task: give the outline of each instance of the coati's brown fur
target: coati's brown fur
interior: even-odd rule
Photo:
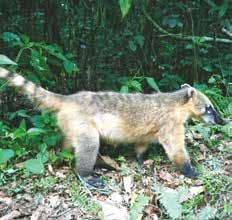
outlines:
[[[170,160],[187,176],[194,177],[196,173],[192,169],[190,163],[190,159],[184,145],[184,122],[191,117],[203,117],[208,109],[212,104],[206,96],[200,92],[186,84],[180,90],[169,93],[143,94],[122,94],[114,92],[81,92],[71,95],[61,95],[50,92],[27,81],[20,75],[11,73],[5,69],[0,68],[0,78],[4,78],[8,80],[10,85],[19,88],[43,109],[46,108],[56,112],[58,124],[64,135],[64,147],[69,148],[71,147],[75,149],[76,157],[76,171],[83,176],[87,176],[93,171],[99,149],[100,139],[118,143],[124,142],[129,143],[134,143],[137,154],[139,157],[146,149],[149,142],[158,141],[163,147]]]

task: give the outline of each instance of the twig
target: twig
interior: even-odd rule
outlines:
[[[0,220],[11,220],[20,216],[21,216],[21,213],[19,211],[15,210],[11,212],[0,218]]]
[[[222,28],[222,32],[229,36],[231,39],[232,37],[232,33],[227,30],[228,29]]]
[[[55,214],[50,216],[50,217],[55,218],[61,217],[62,216],[66,214],[67,213],[71,212],[72,211],[70,207],[69,209],[68,209],[64,211],[59,213],[60,214],[55,213]],[[58,209],[58,211],[59,211],[59,210]]]
[[[205,36],[195,36],[185,35],[181,33],[175,34],[169,32],[164,29],[160,26],[150,17],[145,9],[144,5],[143,8],[143,12],[145,16],[152,24],[158,31],[162,33],[163,34],[158,36],[161,37],[170,37],[174,39],[183,40],[199,41],[200,40],[206,42],[212,42],[227,43],[232,44],[232,40],[228,39],[221,38],[217,38]]]

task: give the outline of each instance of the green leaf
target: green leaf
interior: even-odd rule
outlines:
[[[43,120],[42,116],[38,115],[36,115],[32,117],[31,120],[32,124],[36,127],[43,128],[45,127],[45,124]]]
[[[48,156],[49,158],[48,153],[47,151],[43,153],[38,153],[37,155],[37,159],[43,163],[46,163],[48,160]]]
[[[49,146],[54,146],[58,141],[60,137],[60,136],[56,134],[54,135],[50,135],[43,138],[43,141]]]
[[[44,172],[44,166],[42,162],[40,161],[42,160],[36,159],[30,159],[26,161],[25,164],[26,171],[36,174],[43,174]]]
[[[73,63],[67,60],[66,60],[63,62],[64,68],[67,72],[68,73],[70,74],[76,70],[77,70],[76,65]]]
[[[30,63],[34,69],[38,72],[47,71],[49,71],[49,68],[46,62],[46,58],[41,55],[37,50],[33,49],[32,51],[31,49],[31,59]]]
[[[0,65],[17,65],[17,63],[16,63],[7,57],[7,56],[0,54]]]
[[[127,14],[131,6],[132,0],[119,0],[119,3],[122,15],[122,18],[124,18]]]
[[[142,87],[140,82],[135,80],[134,80],[130,82],[130,84],[134,89],[135,87],[136,91],[140,91],[141,92],[142,91]]]
[[[125,85],[121,87],[120,92],[121,93],[128,93],[129,91],[129,89],[127,85]]]
[[[10,43],[8,44],[14,46],[21,45],[22,45],[22,43],[18,35],[15,34],[11,32],[4,32],[1,36],[1,37],[3,40],[4,41]]]
[[[135,52],[137,48],[135,43],[133,42],[135,41],[129,41],[129,48],[134,52]]]
[[[14,139],[20,138],[25,136],[26,134],[26,132],[24,128],[20,127],[18,128],[16,128],[12,134],[11,132],[11,137]]]
[[[130,213],[129,220],[136,220],[141,218],[138,218],[140,213],[141,215],[143,211],[145,206],[148,204],[149,200],[149,198],[147,196],[140,194],[136,199],[130,210],[131,210]]]
[[[54,45],[55,46],[51,45],[45,45],[47,46],[43,46],[43,47],[47,52],[56,57],[64,61],[68,60],[67,59],[62,53],[62,51],[58,46]]]
[[[228,9],[229,5],[228,1],[226,0],[225,0],[223,4],[219,7],[219,16],[222,17],[224,16]]]
[[[72,161],[74,158],[74,154],[71,152],[65,149],[63,149],[59,154],[60,157],[67,161]]]
[[[160,92],[158,85],[154,79],[150,77],[146,77],[146,80],[149,86],[155,90],[155,91]]]
[[[178,22],[178,20],[174,18],[170,18],[168,21],[168,24],[170,28],[175,28],[177,26]]]
[[[4,163],[14,156],[14,151],[10,149],[0,149],[0,164]]]
[[[208,81],[209,84],[214,84],[216,81],[215,77],[211,76]]]
[[[27,130],[27,133],[31,135],[31,136],[35,136],[39,135],[43,133],[46,133],[44,129],[38,128],[31,128]]]
[[[135,41],[142,47],[143,47],[145,38],[141,35],[138,35],[134,37]]]

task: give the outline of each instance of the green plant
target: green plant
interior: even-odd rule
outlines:
[[[214,208],[208,205],[207,206],[201,209],[198,215],[198,219],[201,220],[207,220],[214,219],[215,215],[216,215],[217,209]]]
[[[86,192],[84,188],[77,184],[77,182],[73,182],[71,188],[71,193],[72,199],[74,203],[78,204],[78,205],[84,213],[86,213],[90,216],[96,216],[100,217],[101,215],[101,209],[99,205],[90,198],[88,192]]]
[[[51,176],[47,176],[49,177],[42,177],[41,179],[37,179],[33,181],[33,184],[36,189],[40,191],[42,190],[43,191],[48,192],[53,190],[58,180],[57,177]]]
[[[25,166],[27,172],[29,173],[42,174],[44,171],[44,165],[48,160],[48,150],[58,144],[61,138],[58,129],[56,125],[56,118],[52,115],[46,112],[44,112],[39,115],[35,115],[30,117],[25,110],[20,110],[13,113],[6,113],[9,122],[15,120],[20,121],[19,126],[15,128],[12,128],[6,124],[8,123],[1,122],[0,127],[0,131],[1,137],[0,142],[1,146],[7,146],[11,149],[1,149],[0,154],[1,158],[0,162],[2,163],[6,162],[14,156],[16,162],[22,161],[29,157],[26,161]],[[29,122],[34,126],[27,129],[27,123]],[[33,157],[35,159],[31,159]]]
[[[149,199],[147,196],[141,194],[137,196],[135,201],[130,208],[130,215],[129,219],[132,220],[140,219],[139,215],[141,215],[146,205],[148,205]]]
[[[172,219],[176,219],[181,217],[183,210],[181,202],[183,201],[183,198],[187,197],[188,189],[184,187],[180,187],[177,189],[176,190],[169,188],[157,185],[155,185],[154,188],[155,192],[158,197],[157,197],[161,204],[165,209],[167,213]]]

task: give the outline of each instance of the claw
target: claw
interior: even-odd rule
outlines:
[[[199,173],[198,173],[194,170],[190,164],[191,163],[186,163],[181,170],[182,173],[187,177],[192,179],[196,179],[199,175]]]
[[[97,176],[95,173],[94,175],[84,178],[87,184],[96,188],[101,189],[105,188],[106,186],[105,184],[100,177],[101,176]]]

